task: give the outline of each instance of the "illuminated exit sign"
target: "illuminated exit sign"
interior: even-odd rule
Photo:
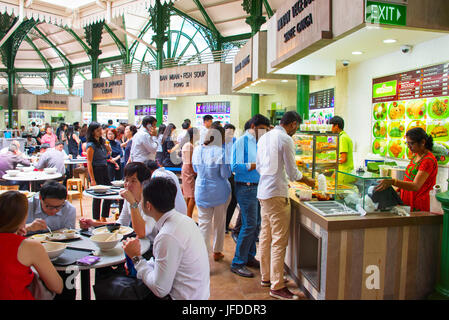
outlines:
[[[371,1],[367,0],[365,10],[365,22],[376,24],[393,25],[402,26],[406,26],[407,6],[393,3],[388,3],[376,1]]]

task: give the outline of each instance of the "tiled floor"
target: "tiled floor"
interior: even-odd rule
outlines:
[[[210,261],[210,300],[261,300],[272,299],[269,295],[269,288],[264,288],[260,286],[260,273],[258,269],[251,269],[255,274],[255,278],[246,278],[238,276],[230,271],[230,265],[234,255],[235,249],[235,244],[230,233],[225,235],[224,250],[224,259],[219,262],[215,262],[211,256]],[[83,201],[83,209],[84,217],[92,217],[91,209],[92,207],[92,202],[90,198],[84,197]],[[79,227],[78,222],[81,217],[81,213],[79,209],[80,205],[78,199],[73,199],[72,203],[77,209],[77,227]],[[292,292],[300,292],[294,283],[291,279],[287,285]],[[237,216],[237,210],[230,225],[232,226]],[[197,214],[195,209],[193,219],[197,221]],[[94,272],[91,272],[92,283],[94,283]],[[80,293],[77,289],[77,299],[80,299]],[[92,290],[92,300],[95,296]],[[111,214],[110,221],[114,220]],[[76,287],[79,288],[79,280]],[[255,258],[259,259],[258,254]]]

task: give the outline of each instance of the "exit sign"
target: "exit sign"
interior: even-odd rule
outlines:
[[[394,25],[401,26],[406,26],[406,21],[407,7],[404,5],[375,1],[371,1],[367,0],[365,10],[365,22],[376,24]]]

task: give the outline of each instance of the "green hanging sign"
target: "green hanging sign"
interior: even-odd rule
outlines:
[[[402,26],[406,26],[407,6],[393,3],[388,3],[376,1],[371,1],[367,0],[365,10],[365,22],[376,24],[393,25]]]

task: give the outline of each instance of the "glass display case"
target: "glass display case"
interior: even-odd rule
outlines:
[[[379,184],[380,180],[391,179],[391,177],[378,175],[380,174],[369,172],[361,172],[361,173],[354,171],[350,173],[338,171],[340,181],[344,180],[344,183],[339,183],[335,189],[335,200],[351,209],[358,211],[360,213],[366,212],[367,213],[376,211],[377,207],[374,203],[371,197],[374,191],[375,187]]]
[[[317,178],[321,173],[326,177],[327,183],[327,190],[331,192],[334,189],[337,182],[338,159],[339,151],[339,135],[330,133],[314,133],[298,132],[293,137],[296,148],[296,163],[300,171],[308,177]]]

